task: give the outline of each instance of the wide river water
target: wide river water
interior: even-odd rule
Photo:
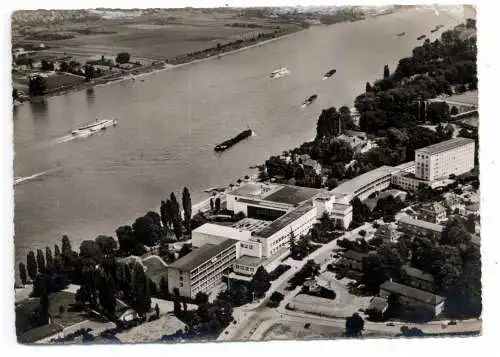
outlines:
[[[368,19],[363,21],[311,28],[281,40],[234,54],[141,77],[145,80],[125,81],[47,99],[45,103],[20,105],[14,109],[14,172],[16,177],[25,177],[49,170],[46,174],[15,185],[15,262],[24,261],[28,250],[59,244],[62,234],[68,234],[75,249],[82,240],[95,238],[99,234],[113,235],[118,226],[132,223],[134,219],[152,209],[158,210],[160,201],[173,191],[179,196],[183,186],[189,187],[194,203],[207,197],[203,190],[209,187],[228,184],[252,172],[248,166],[262,163],[271,155],[295,147],[314,136],[316,121],[322,109],[332,106],[352,105],[354,97],[364,91],[365,83],[381,77],[385,63],[393,70],[400,58],[410,55],[419,35],[426,34],[432,39],[458,22],[456,16],[436,15],[432,12],[409,11]],[[71,129],[96,118],[116,117],[120,125],[93,136],[72,140],[68,134]],[[247,128],[252,128],[256,134],[222,154],[214,154],[213,146]],[[287,77],[271,80],[268,72],[285,65],[292,73]],[[318,100],[305,109],[300,108],[302,101],[313,94],[318,94]],[[338,72],[328,80],[322,81],[322,74],[334,67]],[[430,29],[439,24],[446,25],[443,30],[430,35]],[[399,32],[407,32],[406,36],[396,37]]]

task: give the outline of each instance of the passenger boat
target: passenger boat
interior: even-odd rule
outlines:
[[[313,95],[312,95],[303,102],[302,105],[304,107],[309,105],[316,100],[318,96],[315,94]]]
[[[105,120],[96,119],[96,120],[88,123],[76,129],[71,132],[72,135],[76,135],[92,133],[97,132],[97,131],[106,129],[108,127],[117,125],[117,120],[115,119],[103,119]]]

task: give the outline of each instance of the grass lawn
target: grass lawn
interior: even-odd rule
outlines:
[[[49,312],[52,318],[52,323],[60,324],[63,327],[67,327],[86,320],[89,318],[84,311],[75,311],[74,306],[74,294],[62,291],[49,295]],[[16,304],[15,312],[16,314],[16,331],[18,335],[29,331],[32,327],[29,320],[31,316],[39,304],[39,298],[29,298]],[[59,310],[60,306],[64,306],[64,312],[61,314]]]
[[[62,73],[59,73],[54,75],[46,77],[47,86],[48,90],[64,86],[74,85],[80,83],[82,83],[86,80],[82,77],[81,77],[74,75]]]

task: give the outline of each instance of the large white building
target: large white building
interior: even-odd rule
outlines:
[[[209,292],[230,269],[241,278],[246,276],[249,280],[260,266],[271,272],[285,256],[289,254],[289,245],[292,238],[297,239],[302,235],[308,233],[314,224],[325,212],[347,228],[352,220],[352,206],[346,202],[346,195],[336,195],[324,190],[284,185],[253,183],[247,183],[225,194],[227,209],[236,213],[243,212],[246,217],[240,221],[229,224],[222,224],[207,223],[192,231],[192,240],[193,252],[168,266],[168,282],[170,294],[177,288],[181,296],[194,298],[198,292]]]
[[[474,169],[475,142],[473,139],[458,137],[422,148],[415,151],[415,163],[416,161],[415,174],[415,178],[431,181],[447,178],[452,174],[459,175]]]

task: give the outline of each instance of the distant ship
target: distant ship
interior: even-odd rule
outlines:
[[[278,69],[271,72],[270,74],[270,78],[274,79],[279,78],[286,76],[290,74],[290,72],[286,67],[282,67]]]
[[[214,151],[219,152],[220,152],[224,151],[228,149],[239,142],[247,138],[253,134],[251,133],[253,133],[251,129],[247,129],[242,132],[236,136],[230,139],[225,141],[219,145],[215,146]]]
[[[318,96],[315,94],[313,95],[312,95],[303,102],[302,105],[304,107],[309,105],[316,100]]]
[[[328,79],[330,77],[336,73],[336,69],[333,69],[329,71],[324,74],[323,79],[324,80]]]
[[[87,134],[97,132],[97,131],[106,129],[108,127],[117,125],[117,120],[115,119],[106,119],[102,120],[96,119],[96,120],[86,124],[72,131],[71,134],[74,135]]]
[[[402,33],[398,33],[397,36],[400,37],[406,35],[406,32],[400,32]]]
[[[425,38],[427,36],[425,35],[419,35],[421,36],[417,37],[417,40],[421,40]]]

